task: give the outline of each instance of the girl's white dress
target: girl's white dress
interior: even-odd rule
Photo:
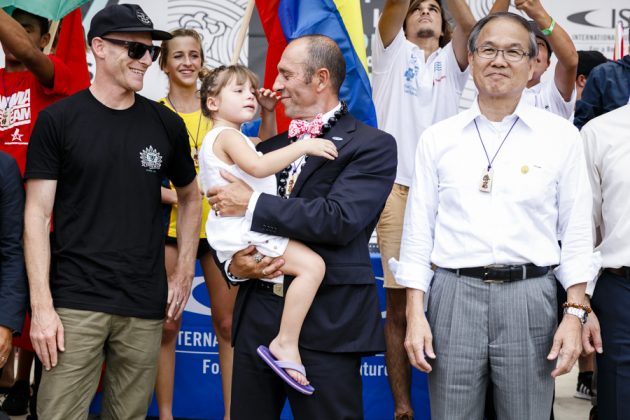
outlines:
[[[210,245],[216,252],[218,259],[222,262],[233,257],[234,253],[245,248],[250,245],[254,245],[261,254],[272,257],[283,255],[290,239],[256,232],[250,230],[251,222],[244,217],[233,217],[217,216],[211,209],[206,224],[206,233]],[[213,145],[218,135],[225,130],[233,130],[239,134],[248,145],[255,151],[255,146],[251,140],[238,130],[227,127],[215,127],[207,133],[202,143],[199,158],[200,169],[199,174],[202,190],[206,191],[211,187],[224,185],[228,183],[220,174],[220,169],[226,170],[236,177],[242,179],[255,191],[275,195],[277,190],[276,179],[274,175],[263,178],[257,178],[246,173],[235,164],[229,165],[219,159],[213,152]]]

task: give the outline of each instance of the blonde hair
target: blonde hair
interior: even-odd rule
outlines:
[[[248,80],[254,89],[258,89],[258,78],[254,72],[242,65],[238,65],[220,66],[212,70],[204,69],[208,70],[200,74],[201,84],[200,93],[201,109],[204,116],[211,118],[211,113],[206,105],[208,97],[217,97],[221,91],[233,78],[237,84],[243,84]]]
[[[171,32],[172,38],[169,40],[162,41],[161,46],[161,53],[159,59],[159,65],[162,70],[166,67],[170,50],[170,42],[174,39],[178,37],[191,37],[198,43],[199,47],[202,69],[205,61],[202,39],[200,35],[196,30],[187,28],[179,28]],[[201,72],[198,77],[201,79]]]

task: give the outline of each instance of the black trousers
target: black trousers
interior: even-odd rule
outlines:
[[[598,280],[592,299],[592,306],[599,320],[603,344],[603,354],[596,354],[597,372],[597,405],[599,418],[608,420],[627,419],[630,411],[630,280],[609,272],[605,270]]]
[[[363,419],[362,384],[360,374],[360,355],[353,353],[333,353],[300,349],[300,354],[306,369],[306,375],[316,392],[310,396],[302,395],[287,385],[266,365],[256,352],[258,345],[268,345],[278,332],[284,300],[267,290],[260,289],[254,286],[245,307],[234,348],[234,364],[232,388],[231,413],[232,420],[277,420],[288,397],[293,416],[298,420],[307,419],[320,420]]]

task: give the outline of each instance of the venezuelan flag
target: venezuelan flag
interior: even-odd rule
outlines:
[[[370,125],[376,127],[376,115],[372,99],[370,82],[367,73],[367,65],[360,5],[360,0],[255,0],[269,46],[267,57],[265,75],[265,86],[271,86],[277,75],[277,65],[286,45],[294,39],[304,35],[322,34],[327,36],[338,42],[346,61],[346,78],[341,88],[340,97],[348,104],[350,112],[357,118]],[[278,131],[283,131],[288,124],[282,112],[278,110]]]

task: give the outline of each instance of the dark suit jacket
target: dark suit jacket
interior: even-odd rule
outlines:
[[[290,199],[264,194],[259,197],[253,216],[252,231],[288,237],[303,242],[321,256],[326,264],[326,274],[304,323],[300,338],[300,346],[316,351],[373,353],[385,350],[380,308],[368,248],[368,242],[392,187],[396,175],[397,157],[395,140],[391,135],[363,124],[349,114],[342,117],[324,137],[333,141],[339,150],[339,157],[332,161],[318,157],[309,157],[298,178]],[[233,340],[239,332],[240,314],[255,284],[252,280],[241,284],[234,311],[233,326]],[[258,149],[264,153],[289,145],[287,132],[259,144]]]
[[[17,333],[21,331],[27,304],[27,287],[22,246],[22,239],[24,204],[24,192],[22,179],[15,159],[4,152],[0,152],[0,325],[7,327]]]

